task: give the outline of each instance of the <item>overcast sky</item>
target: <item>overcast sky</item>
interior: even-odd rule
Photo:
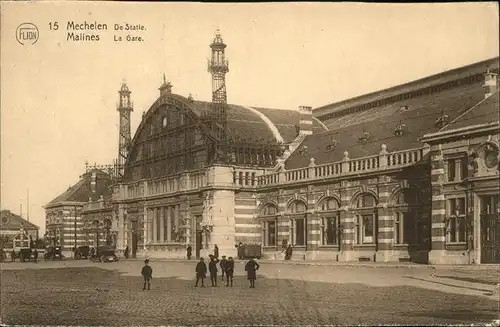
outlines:
[[[298,108],[301,104],[316,107],[497,56],[499,45],[498,7],[496,3],[436,4],[336,4],[276,3],[270,4],[122,3],[2,2],[1,23],[1,207],[19,214],[21,202],[26,217],[27,191],[29,187],[30,220],[44,229],[44,211],[41,207],[73,184],[84,171],[84,162],[111,163],[117,155],[118,129],[117,92],[124,77],[130,87],[135,105],[132,121],[132,132],[137,128],[143,110],[147,110],[158,96],[163,72],[174,86],[172,91],[187,96],[190,92],[195,99],[211,100],[211,84],[205,61],[210,54],[208,46],[217,28],[221,29],[230,62],[230,71],[227,76],[228,102],[238,104],[276,108]],[[106,23],[109,30],[94,32],[100,35],[100,42],[67,42],[67,21]],[[137,43],[113,42],[114,35],[127,36],[126,32],[114,33],[113,26],[126,23],[144,24],[146,31],[130,34],[143,36],[146,41]],[[35,45],[20,45],[16,40],[16,28],[25,21],[37,25],[41,36]],[[49,30],[49,22],[58,22],[59,30]]]

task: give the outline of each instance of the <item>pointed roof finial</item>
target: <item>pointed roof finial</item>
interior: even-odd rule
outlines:
[[[166,80],[166,76],[164,72],[163,75],[163,82],[165,86],[167,84]]]

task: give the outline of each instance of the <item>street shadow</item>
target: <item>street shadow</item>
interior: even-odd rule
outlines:
[[[460,286],[452,284],[439,281],[435,281],[427,279],[410,276],[402,276],[405,278],[417,280],[426,282],[431,283],[447,286],[455,287],[456,288],[472,290],[482,292],[491,292],[491,290],[490,289],[482,288],[477,288],[462,286]]]
[[[442,278],[454,279],[455,280],[468,282],[480,284],[484,284],[489,285],[496,286],[500,281],[497,277],[496,281],[484,279],[485,278],[477,278],[465,277],[453,276],[439,275],[435,275],[435,277]]]

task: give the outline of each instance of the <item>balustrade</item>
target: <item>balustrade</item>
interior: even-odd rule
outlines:
[[[242,169],[235,169],[233,172],[233,181],[235,186],[246,187],[262,187],[274,185],[343,176],[354,174],[368,173],[409,166],[419,162],[424,157],[424,148],[419,148],[393,152],[387,152],[384,144],[380,153],[381,154],[367,157],[353,159],[349,158],[347,153],[342,161],[319,165],[315,165],[313,159],[308,167],[283,171],[279,172],[266,173],[262,170]],[[179,175],[156,181],[143,181],[125,185],[125,190],[126,198],[131,198],[147,196],[164,195],[181,191],[198,189],[208,185],[208,178],[206,170],[200,170]],[[99,204],[88,204],[89,208],[93,205]],[[146,195],[144,190],[147,190]]]
[[[257,177],[257,187],[263,187],[273,185],[298,182],[306,180],[322,179],[348,175],[353,174],[367,173],[409,166],[414,164],[422,160],[424,152],[424,148],[411,149],[389,153],[386,148],[383,144],[381,154],[351,160],[346,152],[344,161],[342,161],[319,165],[312,164],[308,167],[284,171],[280,173],[274,173],[262,175]]]
[[[207,185],[207,180],[206,171],[196,171],[154,181],[142,181],[129,184],[123,186],[125,189],[125,198],[134,198],[148,196],[152,196],[169,194],[185,190],[196,189],[203,187]]]

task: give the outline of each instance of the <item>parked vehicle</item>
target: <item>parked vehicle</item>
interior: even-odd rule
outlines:
[[[35,251],[34,251],[30,248],[21,248],[18,255],[20,259],[21,262],[32,261],[36,261],[35,256]]]
[[[111,246],[99,246],[96,251],[94,255],[90,257],[90,260],[94,261],[105,262],[115,262],[119,260],[115,253],[115,248]]]
[[[46,250],[44,255],[44,259],[47,260],[62,260],[63,258],[62,251],[60,246],[48,246]]]
[[[90,246],[86,245],[84,246],[78,246],[75,251],[75,256],[74,256],[76,260],[84,259],[88,259],[90,256]]]

